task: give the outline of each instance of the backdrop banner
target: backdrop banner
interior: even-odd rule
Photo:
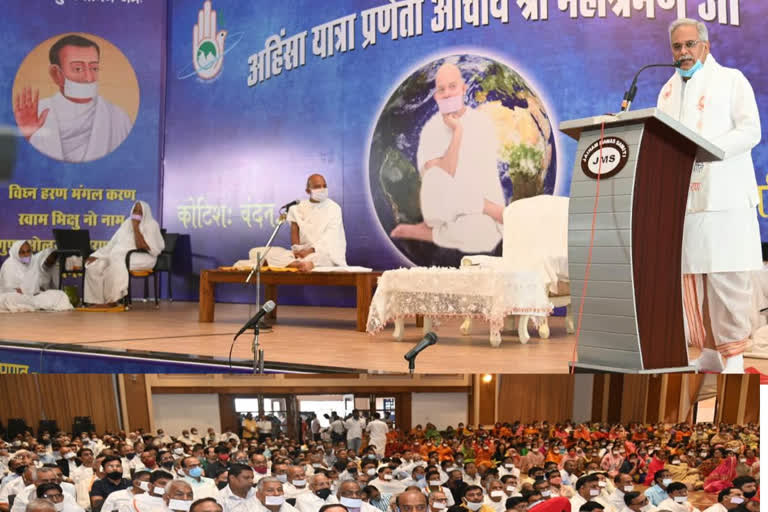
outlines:
[[[267,240],[277,221],[281,205],[305,196],[306,177],[315,172],[326,176],[330,198],[342,206],[349,264],[383,269],[414,265],[457,265],[464,254],[500,254],[499,211],[511,201],[542,193],[568,195],[576,143],[556,131],[559,121],[616,111],[635,71],[645,64],[672,62],[667,25],[678,16],[694,17],[709,23],[712,52],[722,64],[740,69],[753,84],[763,114],[768,106],[768,63],[746,47],[743,42],[760,40],[768,5],[760,2],[681,0],[612,1],[522,0],[422,0],[309,2],[177,0],[171,5],[165,162],[164,220],[170,230],[190,232],[197,268],[231,264]],[[635,109],[653,106],[671,70],[650,70],[641,76]],[[346,295],[323,297],[310,290],[281,295],[282,303],[344,303],[352,298]],[[767,150],[762,145],[753,152],[759,181],[765,191]],[[244,288],[233,287],[218,294],[219,300],[253,300]],[[768,239],[768,219],[761,203],[759,211],[763,238]],[[290,246],[289,229],[283,228],[275,243]],[[450,145],[458,147],[458,157],[450,160]]]
[[[166,33],[166,5],[165,1],[131,0],[90,1],[80,0],[6,0],[0,20],[0,44],[5,48],[0,70],[0,128],[17,130],[16,157],[11,176],[0,176],[0,258],[5,256],[14,239],[29,239],[35,251],[54,245],[52,229],[88,229],[94,248],[104,245],[129,214],[134,200],[146,200],[160,220],[160,196],[161,128],[163,117]]]

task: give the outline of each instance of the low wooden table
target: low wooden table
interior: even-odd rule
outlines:
[[[266,271],[261,273],[261,282],[265,290],[265,300],[274,300],[277,304],[277,285],[315,286],[350,286],[356,288],[356,303],[357,319],[356,326],[358,331],[365,332],[368,314],[373,294],[374,287],[381,272],[311,272],[307,273],[291,272],[274,272]],[[199,322],[213,322],[214,318],[215,298],[215,284],[220,283],[244,283],[250,271],[246,270],[238,271],[212,269],[202,271],[200,281]],[[277,307],[267,316],[275,322],[277,318]],[[249,283],[254,285],[256,281],[255,274]]]

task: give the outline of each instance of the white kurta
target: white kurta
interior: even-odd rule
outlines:
[[[385,452],[386,442],[386,436],[389,431],[388,427],[385,422],[384,422],[379,419],[373,419],[366,427],[366,431],[369,433],[370,437],[369,445],[373,445],[376,449],[375,451],[378,456],[383,456]]]
[[[236,262],[234,266],[246,268],[250,268],[256,265],[258,253],[266,254],[267,265],[275,267],[285,267],[298,260],[293,254],[293,250],[313,248],[314,252],[302,259],[306,261],[310,261],[317,267],[339,266],[346,267],[346,242],[341,209],[337,203],[330,198],[318,203],[304,200],[289,209],[287,220],[298,225],[299,231],[299,244],[289,249],[274,246],[268,251],[263,247],[252,248],[249,252],[249,259]]]
[[[47,267],[45,261],[54,249],[46,249],[32,256],[30,263],[24,264],[19,257],[19,250],[26,241],[21,240],[14,243],[9,251],[9,256],[0,269],[0,312],[22,312],[42,310],[49,311],[62,311],[71,310],[72,306],[66,294],[62,291],[55,289],[58,281],[57,266]]]
[[[53,96],[39,101],[38,113],[51,109],[44,124],[30,139],[30,143],[40,152],[54,159],[72,162],[83,162],[98,159],[110,153],[119,146],[131,131],[132,123],[128,115],[120,108],[100,96],[85,104],[81,104],[70,101],[59,92]]]
[[[420,133],[417,164],[422,176],[420,196],[422,215],[426,224],[433,228],[433,241],[438,246],[457,249],[467,253],[492,251],[502,239],[502,227],[493,219],[483,213],[485,199],[503,206],[505,202],[497,167],[498,139],[493,121],[482,112],[467,107],[460,119],[463,129],[456,170],[453,177],[437,165],[426,170],[426,162],[444,156],[455,132],[444,123],[442,114],[437,113],[425,124]]]
[[[686,274],[701,274],[755,270],[762,266],[760,237],[755,207],[758,203],[758,192],[751,152],[761,139],[759,112],[751,85],[740,71],[722,66],[709,54],[701,70],[686,82],[676,73],[669,79],[658,97],[658,108],[698,133],[726,152],[725,158],[722,162],[697,163],[692,174],[688,198],[684,230],[682,271]]]
[[[137,248],[135,243],[133,223],[129,215],[106,246],[91,254],[97,260],[86,265],[84,299],[86,303],[95,304],[103,304],[116,302],[126,295],[128,291],[128,270],[125,264],[125,257],[128,252]],[[149,247],[149,253],[136,253],[131,258],[131,269],[153,269],[157,258],[164,248],[164,241],[158,224],[153,218],[149,205],[143,201],[136,201],[142,205],[143,214],[142,219],[139,223],[139,229]],[[135,204],[131,208],[132,213]]]

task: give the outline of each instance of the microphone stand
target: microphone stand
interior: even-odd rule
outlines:
[[[634,99],[637,93],[637,84],[639,76],[645,69],[656,67],[679,67],[679,61],[672,64],[653,64],[647,65],[641,68],[634,77],[630,87],[625,93],[621,107],[621,112],[628,112]]]
[[[287,221],[287,211],[279,215],[278,221],[272,233],[265,246],[267,250],[262,254],[257,251],[257,262],[255,266],[247,277],[244,283],[249,283],[255,271],[256,274],[256,303],[257,311],[261,309],[260,296],[260,280],[262,264],[265,259],[280,228]],[[259,346],[258,338],[260,331],[260,320],[254,327],[254,335],[252,349],[254,357],[253,364],[253,374],[263,373],[264,363],[264,351]]]

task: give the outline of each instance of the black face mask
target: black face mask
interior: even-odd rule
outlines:
[[[128,453],[127,455],[126,453],[126,457],[128,460],[132,460],[136,455],[136,453]]]
[[[347,471],[348,473],[353,474],[357,474],[357,468],[353,468],[348,468]]]
[[[21,465],[23,466],[18,466],[14,471],[16,474],[21,476],[26,471],[27,467],[26,465]]]
[[[170,462],[164,462],[160,465],[164,468],[169,470],[173,468],[173,463],[172,461]]]
[[[119,471],[114,471],[109,473],[108,474],[107,472],[106,477],[111,480],[121,480],[122,478],[123,473]]]
[[[756,495],[757,491],[752,491],[750,492],[743,492],[744,497],[748,498],[746,499],[750,499],[752,498]]]
[[[320,489],[314,492],[319,497],[324,500],[326,500],[331,493],[331,490],[327,488],[323,489]]]
[[[217,487],[219,490],[223,490],[228,484],[227,482],[217,482]]]

